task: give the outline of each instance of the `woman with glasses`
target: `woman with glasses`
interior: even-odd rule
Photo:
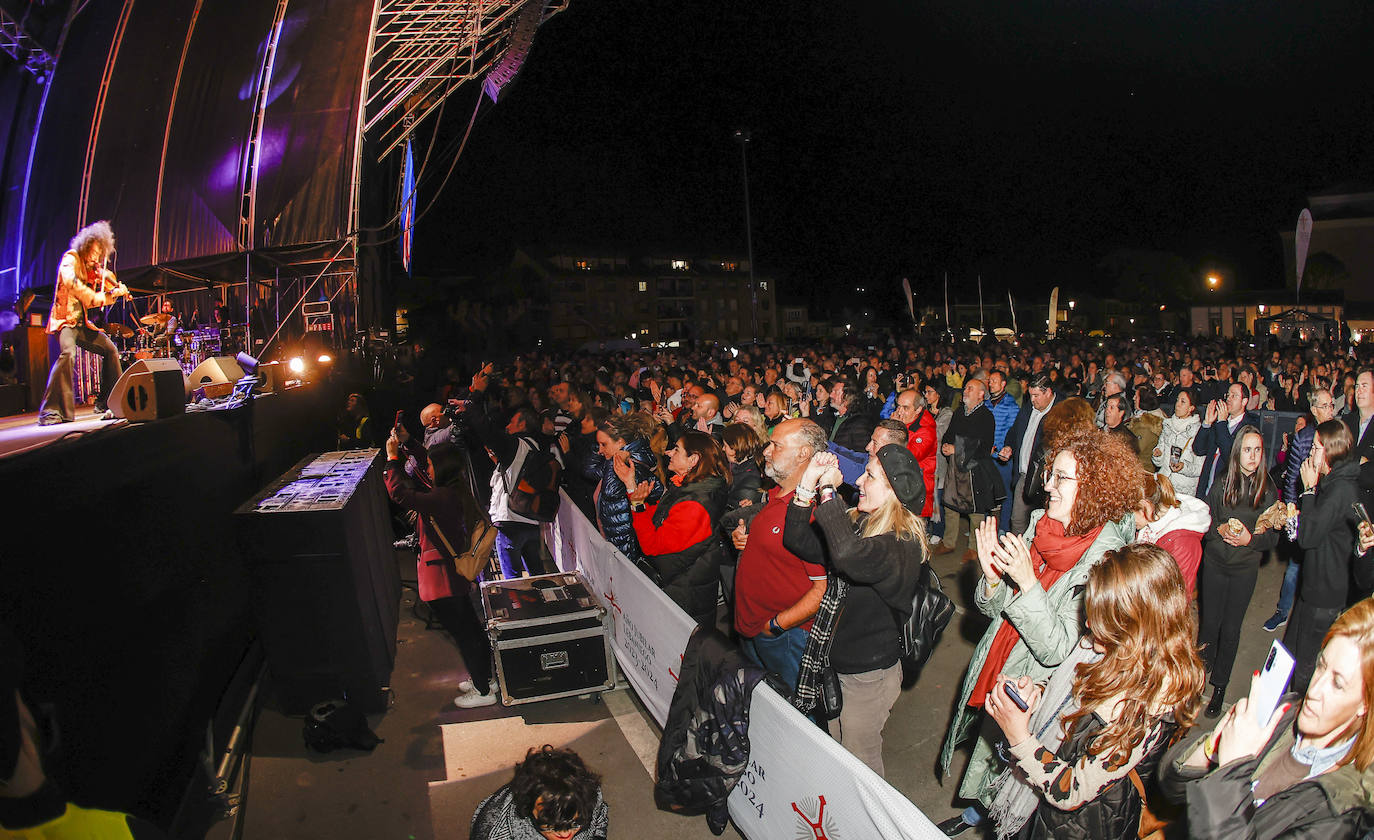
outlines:
[[[701,626],[714,628],[719,568],[725,559],[724,548],[715,527],[725,509],[731,475],[723,449],[710,434],[689,430],[667,451],[669,480],[661,498],[653,505],[645,505],[653,487],[649,481],[635,482],[634,468],[625,452],[615,455],[614,470],[628,488],[634,529],[644,558],[640,566],[666,594]]]
[[[1209,672],[1213,693],[1205,713],[1211,719],[1220,714],[1236,653],[1244,617],[1254,591],[1261,559],[1278,543],[1279,530],[1271,528],[1262,534],[1255,533],[1257,518],[1277,501],[1278,495],[1267,473],[1263,438],[1254,426],[1240,427],[1234,438],[1225,477],[1214,484],[1207,497],[1213,525],[1205,539],[1203,560],[1199,575],[1199,644]]]
[[[1147,780],[1175,733],[1191,726],[1198,713],[1205,673],[1194,644],[1195,622],[1176,562],[1162,548],[1137,542],[1110,552],[1089,571],[1083,600],[1086,631],[1078,645],[1043,684],[1010,671],[1001,676],[1000,688],[987,694],[987,710],[1003,732],[1010,765],[995,784],[992,813],[999,838],[1084,838],[1129,840],[1137,836],[1143,801],[1130,775]],[[1027,706],[1023,711],[1005,688],[1008,683]],[[1000,546],[994,552],[1004,564],[1013,560]]]
[[[974,652],[961,688],[960,700],[941,753],[941,768],[947,773],[957,745],[976,732],[978,737],[957,796],[979,803],[939,826],[950,837],[980,822],[992,797],[992,784],[1004,768],[992,748],[1000,730],[983,712],[989,692],[999,690],[1001,673],[1023,675],[1039,682],[1072,652],[1079,639],[1083,590],[1090,569],[1109,552],[1127,544],[1134,534],[1133,512],[1139,507],[1145,478],[1133,453],[1117,437],[1092,427],[1065,433],[1056,440],[1057,450],[1044,480],[1048,498],[1046,508],[1033,512],[1025,535],[998,534],[996,520],[985,520],[977,532],[978,560],[982,574],[973,594],[976,606],[992,620]]]

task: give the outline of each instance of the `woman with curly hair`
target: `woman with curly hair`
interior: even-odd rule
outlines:
[[[1363,599],[1344,612],[1327,631],[1312,679],[1303,695],[1290,694],[1266,722],[1260,723],[1248,697],[1239,699],[1215,730],[1180,742],[1167,753],[1160,766],[1160,789],[1172,800],[1186,804],[1189,837],[1204,840],[1215,838],[1320,838],[1324,840],[1351,840],[1365,836],[1374,813],[1369,772],[1374,764],[1374,729],[1369,712],[1374,700],[1374,599]]]
[[[1096,419],[1095,412],[1088,401],[1080,397],[1060,397],[1051,407],[1042,421],[1043,430],[1040,449],[1032,454],[1027,466],[1027,478],[1022,497],[1031,510],[1044,507],[1046,496],[1043,478],[1047,473],[1045,467],[1059,449],[1058,443],[1061,438],[1075,431],[1094,428]]]
[[[516,764],[513,780],[500,788],[481,803],[473,816],[470,835],[473,840],[533,840],[540,837],[550,840],[606,840],[608,829],[608,808],[602,797],[599,776],[589,770],[575,751],[545,745],[541,748],[528,750],[525,761]]]
[[[986,709],[1004,733],[1012,766],[996,781],[992,811],[998,837],[1045,838],[1055,837],[1136,838],[1142,801],[1130,774],[1147,780],[1168,743],[1196,719],[1206,674],[1193,644],[1195,623],[1176,563],[1165,550],[1153,545],[1135,543],[1108,553],[1090,570],[1083,599],[1087,633],[1042,686],[1026,676],[1002,675],[1028,706],[1022,711],[1005,689],[989,692]]]
[[[982,574],[973,596],[978,609],[992,620],[974,652],[961,688],[960,699],[941,752],[941,772],[948,772],[956,746],[975,733],[979,720],[983,723],[957,796],[982,804],[940,824],[950,837],[980,822],[992,795],[991,785],[1003,768],[992,747],[999,730],[983,711],[989,693],[1000,686],[999,675],[1010,672],[1040,681],[1072,652],[1080,636],[1080,614],[1084,586],[1093,565],[1131,540],[1134,532],[1133,512],[1138,508],[1145,480],[1139,462],[1118,437],[1092,427],[1068,432],[1056,438],[1057,450],[1044,481],[1048,496],[1047,507],[1033,512],[1025,535],[998,534],[996,520],[986,520],[977,532],[978,560]]]

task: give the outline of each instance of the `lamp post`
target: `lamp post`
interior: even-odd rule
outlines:
[[[754,263],[752,251],[752,232],[747,164],[747,145],[751,138],[750,132],[746,129],[739,129],[734,132],[734,138],[740,144],[742,165],[746,231],[747,258],[749,263],[749,286],[751,298],[751,334],[753,343],[757,344],[758,340],[757,317],[757,289],[754,277]]]

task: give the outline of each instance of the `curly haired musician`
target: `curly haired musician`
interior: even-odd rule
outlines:
[[[75,348],[79,346],[102,357],[101,383],[95,406],[98,412],[107,412],[106,400],[122,371],[117,348],[105,333],[91,324],[87,317],[87,308],[105,305],[129,292],[105,266],[115,246],[114,234],[107,221],[98,221],[83,228],[73,237],[60,265],[46,332],[58,336],[60,352],[51,369],[39,414],[40,426],[74,421],[73,367]]]

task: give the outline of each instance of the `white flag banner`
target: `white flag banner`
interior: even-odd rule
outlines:
[[[1296,288],[1298,293],[1300,293],[1312,230],[1313,220],[1309,209],[1304,208],[1300,213],[1295,234],[1295,254]]]
[[[751,763],[729,798],[730,815],[743,834],[751,839],[794,838],[801,840],[854,840],[865,837],[886,840],[936,840],[944,836],[916,806],[797,711],[766,684],[761,683],[753,691],[750,712]],[[678,666],[695,623],[653,583],[604,538],[564,493],[556,520],[544,526],[544,537],[561,571],[581,571],[612,616],[612,647],[622,672],[660,726],[664,725],[677,680]]]

